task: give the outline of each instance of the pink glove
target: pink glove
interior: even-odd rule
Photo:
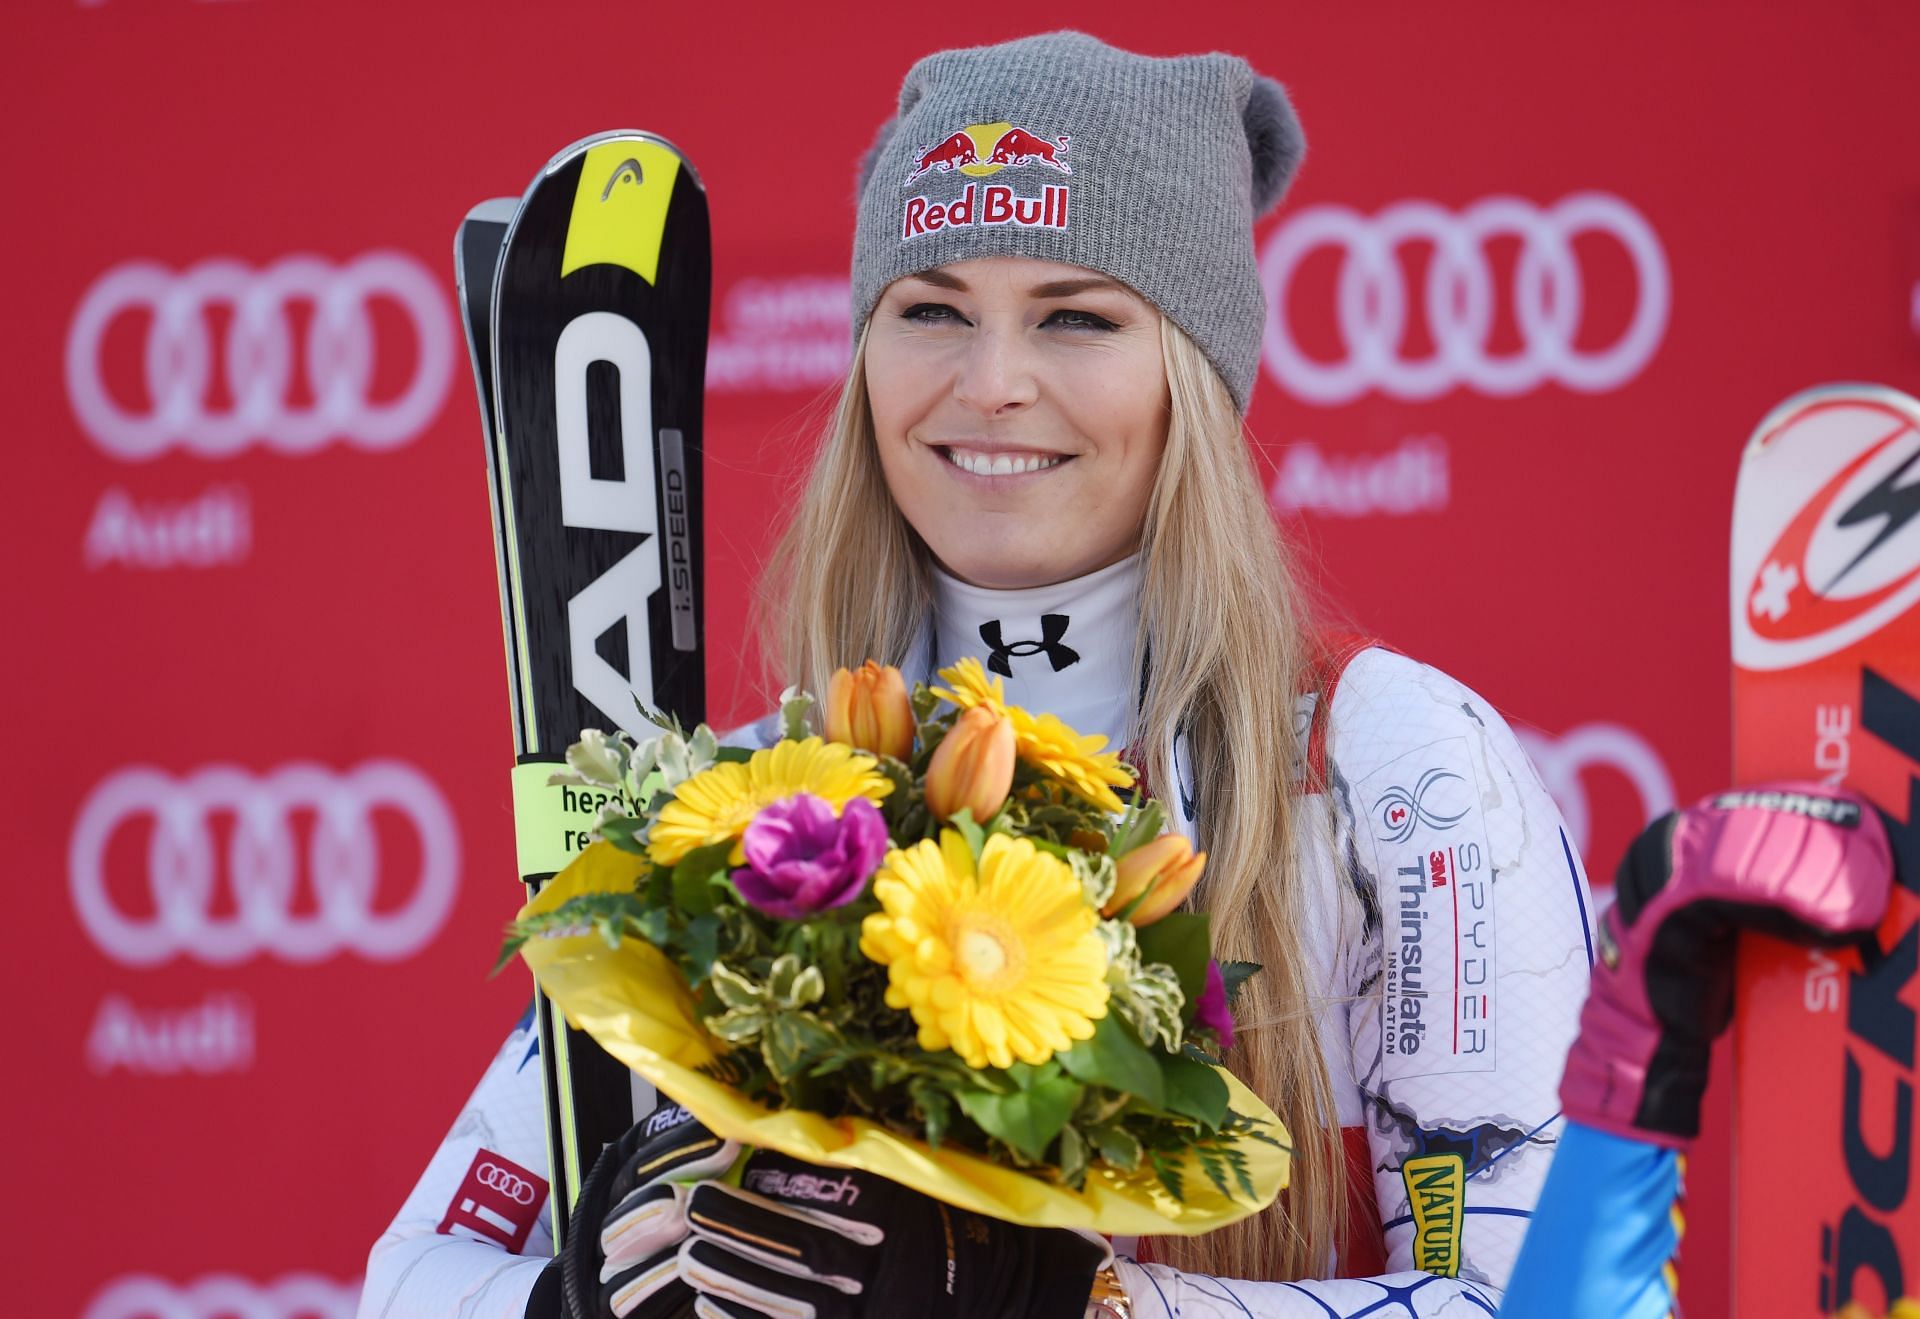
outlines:
[[[1801,943],[1837,945],[1868,937],[1887,909],[1893,869],[1884,824],[1869,803],[1847,790],[1802,783],[1781,783],[1717,795],[1655,821],[1632,843],[1616,875],[1616,899],[1598,927],[1599,959],[1561,1085],[1562,1106],[1569,1119],[1621,1136],[1679,1148],[1696,1136],[1713,1041],[1731,1018],[1737,931],[1746,928]]]

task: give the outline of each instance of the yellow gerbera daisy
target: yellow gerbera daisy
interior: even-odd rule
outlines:
[[[1100,735],[1082,735],[1053,714],[1036,714],[1006,702],[1001,678],[989,678],[978,658],[965,658],[938,673],[953,689],[934,688],[935,693],[964,710],[984,703],[1006,715],[1014,726],[1018,757],[1052,776],[1081,798],[1114,814],[1125,808],[1113,789],[1133,787],[1136,778],[1115,753],[1101,751],[1109,739]]]
[[[943,830],[938,844],[930,840],[889,852],[872,889],[884,909],[863,921],[861,948],[866,957],[889,967],[888,1005],[910,1010],[919,1028],[919,1044],[930,1052],[951,1048],[971,1067],[1009,1067],[1016,1058],[1036,1066],[1094,1033],[1094,1022],[1107,1013],[1106,950],[1095,928],[1097,918],[1069,866],[1025,840],[998,833],[987,837],[977,868],[971,850],[958,831]]]
[[[893,782],[876,771],[877,760],[850,747],[813,737],[798,742],[784,741],[754,753],[746,763],[723,762],[684,781],[662,809],[649,837],[648,854],[659,865],[673,865],[695,849],[730,839],[735,843],[730,862],[744,864],[741,840],[748,825],[763,806],[799,793],[809,793],[829,801],[837,814],[852,797],[861,796],[878,803],[893,790]]]

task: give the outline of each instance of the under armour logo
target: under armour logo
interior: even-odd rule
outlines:
[[[1010,644],[1003,641],[1001,621],[992,619],[980,625],[979,631],[982,638],[991,649],[987,662],[988,669],[1003,676],[1012,677],[1012,670],[1009,661],[1011,657],[1045,653],[1055,673],[1078,662],[1081,657],[1077,652],[1060,643],[1069,625],[1069,615],[1045,614],[1040,619],[1043,638],[1039,641],[1023,641]]]

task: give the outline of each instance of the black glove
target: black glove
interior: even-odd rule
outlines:
[[[679,1252],[680,1277],[700,1294],[694,1312],[702,1319],[900,1319],[1073,1319],[1085,1310],[1096,1271],[1113,1258],[1102,1238],[1069,1230],[1024,1228],[952,1207],[874,1174],[808,1164],[760,1150],[749,1157],[740,1188],[712,1179],[694,1186],[686,1208],[693,1234]]]
[[[603,1151],[581,1188],[567,1242],[530,1297],[527,1319],[691,1319],[694,1294],[678,1277],[677,1254],[688,1233],[686,1205],[691,1184],[703,1178],[724,1175],[740,1156],[739,1144],[717,1138],[679,1105],[666,1101]]]

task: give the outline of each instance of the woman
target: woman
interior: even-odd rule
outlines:
[[[1085,1258],[1048,1235],[995,1225],[992,1257],[1021,1260],[1022,1279],[987,1309],[955,1309],[952,1248],[927,1313],[1075,1313],[1098,1265],[1098,1295],[1128,1296],[1137,1316],[1492,1313],[1554,1152],[1559,1074],[1588,980],[1587,886],[1552,802],[1495,709],[1449,677],[1386,649],[1309,632],[1241,433],[1265,323],[1251,226],[1286,190],[1304,146],[1284,91],[1229,55],[1149,59],[1068,32],[929,57],[915,66],[863,166],[853,265],[856,356],[837,413],[768,580],[769,625],[785,678],[821,692],[832,669],[876,656],[916,677],[969,654],[1006,679],[1008,698],[1123,745],[1211,861],[1196,895],[1227,955],[1263,964],[1241,1001],[1232,1067],[1285,1119],[1297,1146],[1285,1205],[1201,1239],[1152,1241],[1153,1264]],[[363,1314],[549,1313],[552,1276],[498,1248],[540,1252],[545,1225],[533,1215],[488,1232],[461,1218],[459,1189],[487,1153],[537,1175],[543,1164],[537,1071],[516,1034],[371,1260]],[[751,1314],[712,1272],[681,1266],[672,1286],[700,1291],[699,1314]],[[841,1314],[906,1314],[899,1282],[833,1299]],[[940,1233],[894,1233],[889,1268],[919,1252],[938,1273]]]

